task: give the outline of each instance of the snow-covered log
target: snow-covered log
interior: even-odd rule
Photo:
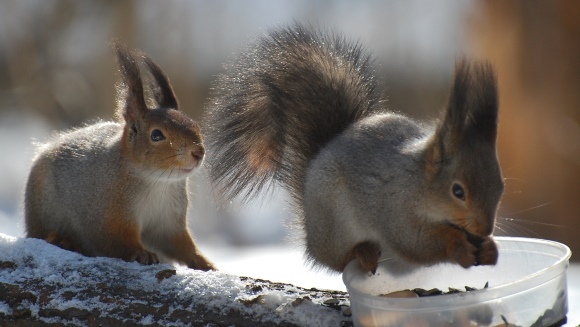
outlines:
[[[221,272],[203,272],[165,264],[146,266],[109,258],[90,258],[58,248],[40,240],[16,238],[0,234],[0,325],[21,326],[38,326],[47,324],[91,326],[121,325],[126,326],[142,325],[149,326],[347,326],[352,324],[348,315],[348,296],[345,292],[309,289],[257,279],[236,276]]]

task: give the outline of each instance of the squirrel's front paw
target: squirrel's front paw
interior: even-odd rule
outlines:
[[[472,266],[485,265],[493,265],[497,263],[498,255],[497,247],[491,237],[482,237],[471,234],[465,231],[454,229],[448,235],[447,253],[450,259],[456,262],[464,268],[468,268]]]
[[[468,240],[465,234],[461,233],[460,231],[456,231],[456,235],[447,245],[447,253],[450,259],[456,262],[464,268],[468,268],[477,264],[477,256],[478,248],[470,242]]]
[[[135,251],[135,253],[130,257],[129,261],[136,261],[140,263],[145,265],[158,264],[159,262],[157,255],[154,253],[144,249],[142,249]]]
[[[495,243],[491,237],[486,237],[483,241],[478,248],[478,251],[476,255],[476,265],[496,265],[498,258],[498,251],[497,247]]]
[[[378,262],[381,253],[380,248],[376,243],[370,242],[368,241],[366,242],[359,243],[352,248],[349,255],[350,258],[354,257],[358,260],[363,270],[375,274],[378,267]]]
[[[198,270],[207,271],[211,270],[216,271],[217,269],[214,264],[207,259],[201,255],[198,255],[193,261],[188,264],[189,268]]]

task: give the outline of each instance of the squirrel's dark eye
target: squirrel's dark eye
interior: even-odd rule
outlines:
[[[455,183],[452,186],[452,192],[455,197],[463,201],[465,201],[465,192],[464,190],[459,184]]]
[[[151,132],[151,140],[155,142],[161,141],[165,139],[165,137],[163,133],[160,130],[156,129]]]

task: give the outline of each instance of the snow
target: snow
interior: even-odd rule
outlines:
[[[282,290],[262,290],[256,293],[247,293],[247,284],[238,276],[223,271],[209,272],[202,272],[179,266],[175,267],[167,264],[147,266],[111,258],[89,258],[73,252],[66,251],[38,239],[17,238],[0,233],[0,261],[16,263],[18,269],[0,269],[0,283],[15,284],[36,279],[55,287],[57,294],[51,298],[45,308],[62,310],[73,308],[90,311],[94,309],[114,316],[111,309],[118,308],[118,303],[104,303],[97,297],[80,299],[73,295],[79,290],[77,285],[90,288],[105,284],[109,290],[120,284],[131,290],[150,292],[157,294],[171,294],[175,297],[169,312],[176,310],[195,311],[195,304],[203,304],[226,314],[232,309],[267,322],[279,322],[283,320],[303,326],[339,326],[341,321],[346,319],[340,312],[320,305],[321,300],[303,301],[298,305],[293,304],[300,296],[294,286],[288,285]],[[176,275],[159,282],[154,273],[165,269],[176,269]],[[39,309],[37,305],[31,305],[30,309],[33,318],[37,318],[49,323],[59,323],[56,318],[44,318],[38,315]],[[11,308],[0,301],[0,314],[11,315]],[[144,325],[152,323],[152,316],[144,316],[137,321]],[[257,295],[261,305],[248,305],[243,302],[256,300]],[[194,304],[183,308],[182,304],[192,300]],[[147,305],[145,302],[136,300],[132,303]]]
[[[226,221],[216,219],[212,208],[192,214],[194,226],[191,232],[200,236],[196,243],[203,253],[216,264],[221,272],[205,274],[178,267],[177,274],[165,291],[180,287],[179,295],[185,298],[200,293],[215,306],[221,306],[226,299],[224,288],[229,288],[229,300],[244,297],[240,291],[244,285],[237,276],[244,276],[291,284],[306,288],[345,290],[340,274],[314,270],[304,262],[303,250],[297,245],[276,241],[284,237],[283,216],[286,212],[281,202],[274,206],[257,206],[243,217],[235,217]],[[0,118],[0,149],[9,154],[10,160],[0,161],[0,238],[0,261],[10,261],[28,267],[25,274],[20,270],[12,271],[0,268],[0,282],[20,283],[35,277],[56,285],[68,285],[59,292],[75,292],[74,284],[83,280],[85,275],[94,276],[109,274],[117,278],[106,283],[120,283],[138,275],[131,283],[131,287],[155,290],[162,286],[153,278],[143,280],[140,275],[149,271],[146,267],[108,258],[88,258],[50,246],[41,241],[22,238],[24,231],[22,206],[25,182],[34,152],[33,140],[45,140],[50,134],[50,128],[38,120],[20,113],[3,113]],[[302,325],[309,325],[308,319],[320,319],[319,310],[324,309],[317,305],[299,305],[299,312],[289,304],[295,299],[282,293],[265,294],[262,299],[266,305],[277,310],[278,319],[292,319]],[[205,191],[196,189],[192,208],[196,209],[213,203],[201,196]],[[59,309],[79,307],[75,300],[51,302],[52,308]],[[83,299],[82,305],[90,308],[97,305],[106,310],[107,305],[95,299]],[[6,313],[11,308],[0,301],[0,313]],[[65,276],[56,272],[59,267],[65,268],[72,267]],[[258,244],[254,239],[256,230],[264,235],[258,237]],[[56,323],[55,318],[44,318],[46,323]],[[199,179],[195,179],[194,186],[199,183],[199,188],[205,187]],[[32,314],[38,314],[39,307],[31,307]],[[148,319],[145,315],[141,320],[141,324],[147,324]],[[271,199],[268,204],[277,203]],[[237,243],[230,240],[242,240]]]
[[[303,248],[290,244],[237,247],[219,247],[200,244],[201,251],[217,265],[218,269],[240,276],[245,276],[270,280],[276,282],[287,283],[306,288],[313,288],[332,290],[346,291],[346,287],[342,281],[342,275],[324,270],[317,270],[305,261]]]

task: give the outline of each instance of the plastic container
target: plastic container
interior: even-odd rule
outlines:
[[[457,265],[443,264],[421,268],[409,274],[401,276],[390,275],[385,268],[389,261],[381,262],[376,274],[372,276],[362,271],[356,260],[350,263],[343,272],[343,280],[350,295],[351,309],[355,326],[506,326],[506,322],[515,326],[550,326],[564,319],[568,311],[567,290],[567,268],[571,253],[569,247],[556,242],[537,239],[505,237],[495,237],[499,251],[499,259],[496,266],[481,266],[464,269]],[[437,288],[446,292],[449,287],[464,290],[466,286],[480,289],[475,291],[416,298],[386,298],[378,295],[406,289],[422,288],[427,289]],[[482,289],[487,282],[488,288]]]

